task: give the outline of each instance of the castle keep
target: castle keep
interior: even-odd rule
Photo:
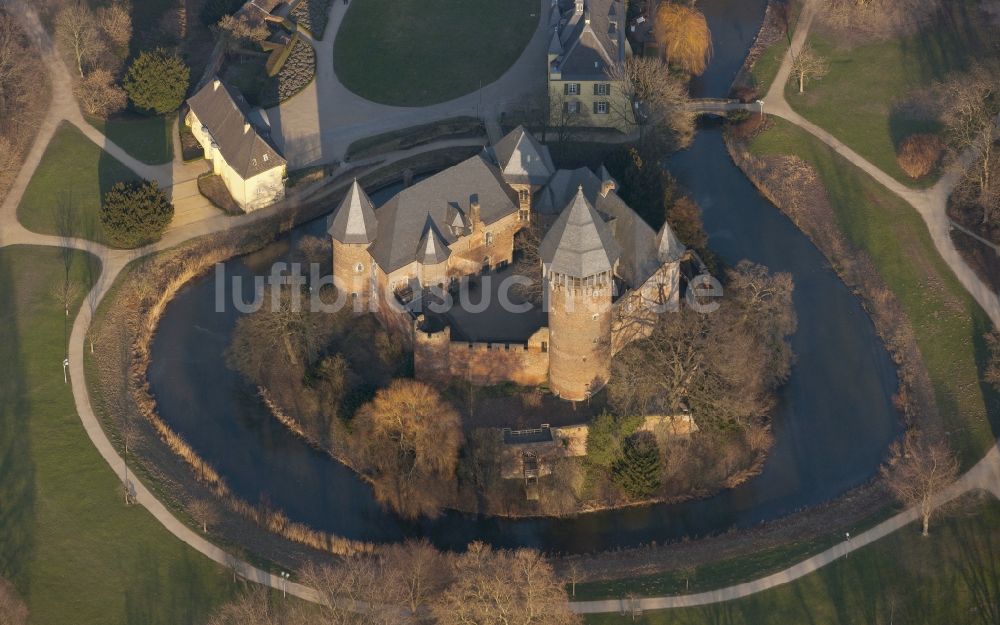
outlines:
[[[631,341],[648,334],[658,313],[677,306],[681,257],[685,250],[667,224],[657,233],[616,194],[616,183],[602,166],[597,173],[585,168],[556,171],[547,148],[519,127],[490,149],[407,188],[377,210],[356,181],[327,223],[333,246],[333,273],[339,287],[347,291],[357,311],[375,311],[384,322],[413,341],[416,377],[436,381],[458,378],[482,385],[510,381],[524,385],[546,385],[561,397],[572,400],[584,399],[607,383],[612,355]],[[538,249],[548,310],[546,319],[523,342],[459,340],[449,323],[431,323],[410,304],[421,300],[429,287],[448,287],[463,278],[504,268],[514,259],[516,233],[536,221],[546,229]]]

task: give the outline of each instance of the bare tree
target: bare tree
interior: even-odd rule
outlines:
[[[669,73],[666,64],[656,59],[648,57],[630,57],[625,63],[612,67],[609,73],[613,86],[613,91],[610,103],[612,112],[621,119],[623,125],[628,128],[639,128],[643,137],[648,129],[665,138],[669,138],[676,147],[686,147],[693,138],[696,116],[689,106],[689,99],[686,81]]]
[[[456,557],[454,565],[454,581],[431,606],[431,613],[438,625],[501,625],[512,623],[523,625],[568,625],[581,622],[579,617],[570,610],[565,590],[549,564],[537,551],[526,549],[511,551],[496,551],[481,543],[472,543],[465,553]]]
[[[238,16],[230,15],[223,16],[216,26],[217,31],[224,41],[227,49],[234,50],[251,43],[264,41],[271,34],[263,20],[253,18],[244,14]]]
[[[989,223],[1000,209],[996,196],[1000,194],[993,188],[999,186],[993,178],[992,172],[997,163],[996,146],[994,135],[1000,114],[1000,79],[995,68],[988,68],[979,66],[966,75],[947,84],[947,104],[943,117],[953,149],[958,153],[971,152],[977,158],[976,165],[969,173],[984,211],[983,223]]]
[[[883,466],[881,472],[889,488],[897,499],[905,505],[918,507],[922,521],[922,535],[927,536],[929,532],[929,523],[938,504],[935,497],[957,478],[959,467],[958,460],[945,441],[937,438],[930,438],[918,432],[909,432],[902,441],[893,445],[887,465]]]
[[[719,309],[709,313],[696,312],[686,305],[675,315],[661,315],[648,338],[635,341],[620,351],[612,362],[613,373],[608,384],[609,398],[620,414],[678,414],[687,408],[703,426],[709,423],[744,422],[749,418],[766,414],[774,401],[773,390],[789,373],[792,354],[788,338],[795,332],[796,320],[792,299],[794,286],[790,274],[769,274],[764,267],[743,261],[727,274],[726,297],[719,302]]]
[[[373,558],[365,556],[344,558],[335,565],[308,565],[299,575],[304,584],[316,590],[318,594],[320,621],[325,625],[376,625],[385,622],[380,618],[381,610],[385,606],[380,593],[387,588],[381,578],[378,562]],[[306,622],[318,622],[314,619]]]
[[[520,297],[529,302],[538,305],[542,303],[544,286],[541,268],[542,264],[538,251],[539,246],[543,237],[541,227],[536,221],[532,221],[528,226],[518,231],[515,237],[516,256],[513,270],[514,274],[528,279],[528,282],[515,284],[512,290]]]
[[[104,118],[119,112],[124,109],[127,103],[127,96],[124,90],[115,83],[114,77],[108,69],[98,67],[93,70],[77,84],[74,93],[86,113],[98,117]]]
[[[556,93],[548,100],[549,126],[556,136],[555,141],[560,145],[564,145],[575,138],[579,129],[588,125],[589,121],[589,112],[579,108],[579,102],[561,93]]]
[[[120,48],[127,49],[131,41],[132,33],[131,5],[127,0],[119,0],[108,6],[98,8],[96,15],[97,22],[101,29],[112,43]]]
[[[426,540],[426,538],[418,541],[410,540],[402,544],[395,544],[387,547],[382,557],[384,570],[391,572],[394,584],[398,587],[401,601],[411,616],[421,615],[428,608],[431,602],[450,582],[450,569],[446,557]]]
[[[797,81],[799,93],[804,93],[805,85],[811,80],[818,80],[825,76],[829,69],[828,61],[816,52],[809,43],[805,43],[797,54],[794,55],[791,70],[793,75]]]
[[[0,578],[0,625],[27,625],[28,621],[28,609],[12,584],[5,579]]]
[[[262,586],[254,585],[247,588],[231,601],[223,605],[215,611],[206,625],[280,625],[288,622],[284,615],[285,610],[280,607],[273,605],[267,589]]]
[[[571,586],[571,596],[575,598],[576,584],[580,582],[583,576],[583,571],[578,561],[574,560],[569,563],[566,572],[566,580]]]
[[[19,170],[23,152],[35,130],[45,109],[42,99],[45,95],[43,72],[38,51],[14,19],[5,12],[0,11],[0,194],[2,194]]]
[[[214,502],[204,499],[197,499],[190,502],[187,506],[188,511],[191,516],[202,528],[203,533],[208,533],[210,527],[219,522],[220,517],[217,506]]]
[[[272,285],[261,296],[264,302],[259,310],[239,319],[227,357],[231,366],[253,380],[260,380],[262,371],[273,367],[275,357],[280,358],[289,364],[305,366],[318,354],[324,338],[321,328],[321,315],[310,310],[306,297],[299,285]]]
[[[73,2],[59,11],[56,17],[55,28],[56,39],[66,52],[74,58],[80,78],[85,76],[85,67],[91,66],[104,50],[105,45],[95,16],[86,3],[78,2]]]
[[[66,317],[69,317],[69,306],[81,299],[84,294],[84,287],[77,281],[70,279],[67,275],[62,282],[54,283],[50,290],[50,294],[55,301],[64,309]]]

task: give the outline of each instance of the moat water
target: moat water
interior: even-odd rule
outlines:
[[[535,546],[551,552],[584,552],[665,541],[747,527],[832,499],[874,476],[889,444],[902,430],[890,399],[896,388],[895,369],[856,297],[839,280],[819,251],[781,212],[761,196],[729,158],[718,126],[702,127],[690,149],[672,156],[667,166],[702,207],[711,245],[728,264],[745,258],[794,275],[798,329],[792,340],[796,360],[773,415],[775,444],[760,475],[737,488],[700,501],[594,513],[570,519],[501,519],[449,513],[435,520],[406,523],[377,505],[370,489],[350,471],[293,435],[272,418],[251,388],[225,364],[224,354],[238,313],[215,313],[215,288],[212,275],[191,282],[167,308],[154,342],[149,376],[162,418],[223,476],[236,494],[251,502],[265,501],[297,521],[352,539],[390,542],[409,536],[425,536],[443,548],[459,548],[475,539],[501,546]],[[715,56],[708,71],[693,87],[697,95],[723,97],[760,23],[766,0],[703,0],[698,6],[705,11],[716,39]],[[268,273],[272,262],[285,258],[301,236],[324,234],[322,221],[302,226],[262,251],[226,262],[227,274],[243,276],[248,300],[251,277]],[[381,204],[399,189],[395,186],[372,195]]]

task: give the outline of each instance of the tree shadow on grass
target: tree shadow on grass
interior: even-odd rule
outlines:
[[[976,313],[973,317],[973,336],[971,337],[977,366],[980,376],[979,386],[985,402],[987,420],[994,439],[1000,439],[1000,392],[982,379],[989,363],[990,353],[985,341],[985,335],[995,328],[988,317],[982,310],[977,308]]]
[[[904,58],[911,59],[919,65],[921,81],[928,84],[946,79],[950,74],[966,71],[980,57],[996,52],[991,45],[989,28],[978,13],[979,9],[978,3],[958,1],[947,1],[930,24],[913,37],[905,37],[900,40]]]
[[[0,383],[0,576],[13,580],[23,597],[29,594],[29,582],[25,569],[33,554],[35,545],[35,464],[30,452],[29,409],[25,378],[26,374],[18,331],[18,297],[10,248],[0,251],[0,293],[4,294],[0,299]]]

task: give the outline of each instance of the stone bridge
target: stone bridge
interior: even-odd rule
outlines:
[[[688,104],[689,109],[700,115],[711,115],[724,116],[727,112],[742,110],[754,112],[762,112],[763,108],[763,101],[759,100],[751,103],[744,103],[734,99],[710,98],[691,99]]]

